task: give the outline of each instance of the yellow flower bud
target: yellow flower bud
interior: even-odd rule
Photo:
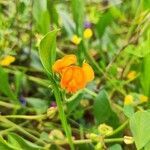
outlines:
[[[124,99],[124,105],[132,105],[134,103],[133,98],[133,96],[131,95],[126,95]]]
[[[49,119],[53,119],[56,115],[57,113],[57,107],[50,107],[47,111],[47,116]]]
[[[49,135],[49,139],[52,140],[64,140],[65,138],[64,134],[62,133],[63,132],[57,129],[55,129],[51,131]]]
[[[76,35],[72,35],[74,36],[71,38],[72,43],[74,43],[76,45],[80,44],[81,40],[81,38]]]
[[[5,57],[1,60],[0,61],[0,65],[4,66],[8,66],[15,61],[15,57],[9,55]]]
[[[127,79],[132,80],[134,80],[135,79],[137,75],[136,71],[130,71],[127,76]]]
[[[134,141],[133,137],[128,136],[124,136],[124,143],[127,144],[133,144],[134,142]]]
[[[81,106],[85,108],[89,106],[89,100],[81,100],[80,103]]]
[[[85,29],[83,35],[85,39],[88,39],[92,37],[93,33],[91,29],[90,28],[86,28],[88,29]]]
[[[144,95],[140,95],[139,100],[140,98],[141,103],[147,102],[148,101],[148,97]]]
[[[45,130],[44,129],[42,122],[40,122],[37,126],[37,128],[41,131]]]
[[[92,140],[93,141],[98,141],[99,140],[99,136],[97,134],[93,133],[88,133],[90,134],[86,134],[86,136],[87,138]]]
[[[113,128],[112,127],[107,125],[104,123],[105,124],[101,124],[98,126],[98,130],[100,134],[105,136],[111,134],[113,132]]]

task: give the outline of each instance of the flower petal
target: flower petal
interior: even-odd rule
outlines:
[[[82,68],[77,66],[69,66],[69,68],[68,66],[62,74],[61,83],[60,83],[62,88],[66,89],[67,91],[72,93],[77,91],[77,90],[81,89],[85,87],[86,83],[84,76],[84,73]]]
[[[84,77],[85,75],[86,82],[89,82],[93,80],[94,78],[94,72],[92,68],[89,64],[85,63],[83,63],[82,68],[84,72]]]
[[[54,64],[52,68],[53,68],[54,71],[59,73],[62,74],[63,69],[71,65],[76,63],[77,61],[77,59],[75,55],[71,54],[72,55],[67,55],[62,58],[63,59],[58,59]]]

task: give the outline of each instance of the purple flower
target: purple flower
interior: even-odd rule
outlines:
[[[57,105],[55,101],[52,101],[50,105],[50,107],[56,107]]]
[[[19,98],[20,102],[21,102],[22,106],[26,106],[26,100],[23,96],[22,94]]]
[[[92,25],[91,22],[85,21],[84,24],[84,28],[91,28]]]

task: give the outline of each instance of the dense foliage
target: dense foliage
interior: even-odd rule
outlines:
[[[5,150],[90,150],[150,150],[150,63],[150,0],[0,0],[0,149]]]

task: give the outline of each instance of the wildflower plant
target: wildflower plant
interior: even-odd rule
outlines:
[[[60,118],[70,145],[71,149],[74,149],[72,139],[70,126],[68,125],[63,106],[62,102],[64,96],[62,96],[63,94],[59,88],[60,87],[68,92],[73,93],[77,92],[79,90],[84,88],[88,82],[92,81],[94,78],[94,72],[91,66],[87,63],[83,62],[82,67],[74,65],[77,63],[77,59],[75,55],[67,55],[62,58],[55,61],[56,51],[56,38],[58,30],[53,30],[55,31],[50,32],[41,40],[39,50],[41,61],[44,67],[49,78],[54,89],[54,93],[56,100],[58,108]],[[59,86],[56,80],[55,73],[58,73],[60,76],[60,82]]]

